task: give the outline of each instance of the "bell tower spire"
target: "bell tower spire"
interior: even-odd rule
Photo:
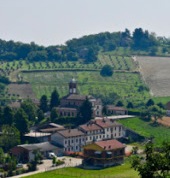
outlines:
[[[75,79],[73,78],[72,78],[69,83],[69,94],[77,94],[77,84]]]

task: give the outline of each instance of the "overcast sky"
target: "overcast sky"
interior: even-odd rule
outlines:
[[[91,34],[108,31],[112,32],[117,31],[123,31],[126,27],[132,31],[137,27],[141,27],[155,33],[160,36],[170,37],[170,0],[0,0],[0,39],[27,42],[35,41],[35,43],[47,46],[48,45],[64,44],[64,42],[70,39],[81,36]]]

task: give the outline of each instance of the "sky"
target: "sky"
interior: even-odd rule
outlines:
[[[122,31],[127,27],[132,33],[135,28],[140,27],[151,32],[155,32],[159,36],[163,36],[170,37],[170,0],[0,0],[0,39],[7,40],[11,40],[29,43],[33,41],[38,44],[46,46],[64,44],[68,40],[81,37],[85,35],[94,34],[107,31],[111,32]]]

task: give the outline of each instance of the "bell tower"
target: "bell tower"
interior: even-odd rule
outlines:
[[[73,78],[72,78],[69,83],[69,94],[77,94],[77,84],[75,79]]]

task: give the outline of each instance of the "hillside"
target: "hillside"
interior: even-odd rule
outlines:
[[[140,71],[150,89],[153,96],[170,96],[170,89],[169,91],[170,85],[170,58],[164,57],[148,57],[144,56],[142,57],[137,57],[136,59],[139,63],[140,67]]]
[[[107,32],[92,35],[84,36],[78,39],[72,39],[67,41],[65,45],[60,45],[44,47],[34,43],[26,44],[19,42],[0,40],[0,74],[9,78],[13,82],[17,82],[17,84],[12,84],[4,91],[4,87],[1,95],[1,99],[10,100],[30,97],[39,98],[44,94],[45,94],[49,97],[52,90],[56,87],[61,97],[67,93],[67,82],[73,77],[77,78],[79,85],[79,92],[83,94],[91,94],[102,98],[104,102],[115,103],[119,100],[123,100],[125,105],[130,101],[131,101],[137,106],[146,102],[151,97],[147,85],[150,87],[152,92],[154,92],[153,88],[147,81],[144,72],[140,76],[139,69],[144,67],[142,67],[143,60],[139,61],[135,61],[131,56],[138,55],[155,55],[168,56],[170,51],[168,39],[159,37],[141,28],[136,28],[132,33],[127,29],[122,32],[115,32],[111,33]],[[106,78],[99,75],[100,71],[105,64],[109,64],[112,68],[114,72],[113,76]],[[22,83],[26,84],[30,83],[28,90],[23,89]],[[167,91],[163,91],[166,95],[157,94],[154,96],[166,96],[170,95]]]

